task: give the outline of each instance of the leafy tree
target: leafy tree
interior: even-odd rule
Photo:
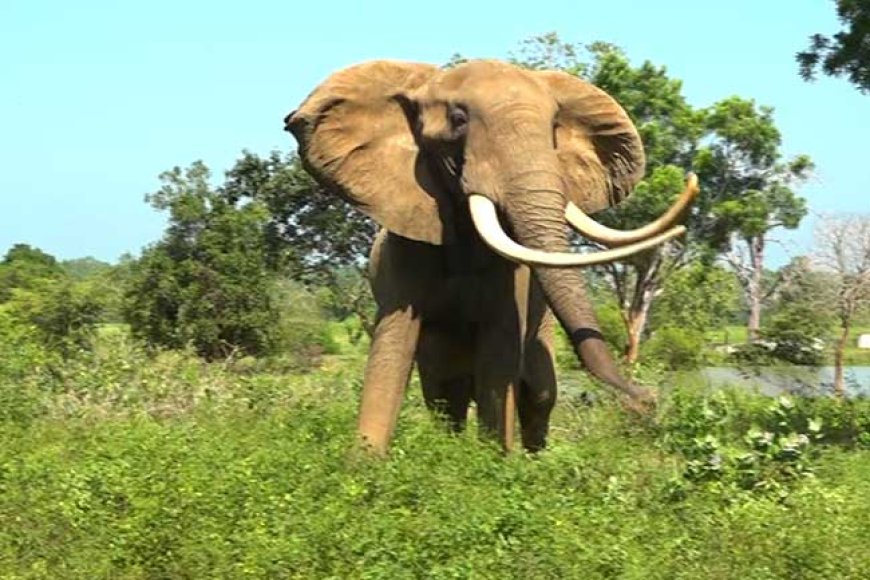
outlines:
[[[163,238],[145,251],[132,268],[130,285],[126,292],[125,316],[135,334],[144,338],[151,344],[176,348],[191,344],[201,356],[210,359],[230,356],[238,351],[253,355],[269,353],[277,347],[278,315],[270,295],[274,281],[267,266],[268,244],[264,229],[268,221],[268,212],[260,202],[241,204],[238,199],[209,185],[210,172],[202,162],[196,162],[184,171],[177,167],[160,175],[163,186],[145,198],[154,208],[169,212],[169,223]]]
[[[223,196],[230,200],[251,199],[261,204],[268,210],[267,237],[270,264],[277,271],[285,271],[295,278],[310,281],[327,279],[335,269],[346,266],[358,266],[364,262],[377,230],[376,224],[340,198],[327,192],[303,169],[300,161],[295,154],[283,155],[274,151],[264,158],[246,151],[229,172],[225,183],[220,190]]]
[[[265,158],[246,151],[228,173],[226,182],[220,191],[229,199],[249,199],[261,204],[269,211],[265,230],[270,268],[313,286],[324,287],[330,295],[330,309],[341,318],[352,313],[359,318],[363,329],[370,335],[373,330],[373,301],[367,281],[365,265],[377,228],[375,223],[340,198],[327,192],[305,172],[296,154],[282,155],[275,151]]]
[[[41,250],[19,242],[9,249],[0,265],[0,302],[8,300],[14,288],[25,289],[29,288],[39,280],[60,278],[64,272],[55,258]]]
[[[29,336],[42,345],[66,357],[91,346],[92,335],[103,309],[102,305],[86,285],[78,283],[69,276],[53,256],[26,244],[17,244],[9,250],[0,266],[0,306],[8,325],[16,325]]]
[[[836,0],[837,14],[845,29],[829,37],[818,33],[810,36],[810,44],[807,49],[796,54],[801,76],[808,81],[814,80],[819,69],[825,74],[831,76],[845,76],[863,93],[870,93],[870,0]]]
[[[741,283],[749,313],[747,324],[749,342],[755,342],[759,337],[762,304],[766,291],[763,285],[765,252],[772,232],[778,228],[796,229],[807,212],[805,200],[795,193],[794,188],[806,179],[813,166],[809,157],[802,155],[783,161],[780,151],[781,136],[773,121],[773,108],[759,107],[752,101],[733,96],[715,104],[706,114],[705,125],[712,137],[712,142],[700,151],[695,161],[710,203],[710,211],[714,219],[710,230],[712,240],[727,240],[729,247],[726,257]]]
[[[89,256],[88,257],[66,260],[60,264],[64,272],[74,279],[79,280],[83,280],[96,277],[103,274],[107,274],[112,268],[112,265]]]
[[[740,309],[741,294],[738,282],[732,272],[715,264],[708,264],[699,260],[677,271],[665,281],[660,294],[656,299],[650,319],[650,330],[654,333],[660,328],[671,326],[703,332],[734,322]]]
[[[830,309],[824,305],[830,295],[828,281],[824,275],[812,269],[811,260],[802,256],[795,259],[781,269],[777,276],[778,282],[770,299],[771,304],[761,329],[761,337],[768,343],[773,345],[771,355],[778,359],[800,365],[817,365],[823,363],[824,353],[824,345],[828,342],[832,320]]]
[[[85,285],[77,284],[67,279],[56,280],[44,279],[29,289],[14,291],[11,299],[3,305],[5,311],[22,324],[31,326],[35,331],[36,338],[45,346],[67,358],[83,350],[88,350],[92,347],[93,334],[102,314],[102,305]]]

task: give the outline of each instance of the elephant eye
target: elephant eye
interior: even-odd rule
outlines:
[[[448,115],[449,122],[454,130],[459,130],[465,127],[468,122],[468,114],[463,108],[454,105],[449,108]]]

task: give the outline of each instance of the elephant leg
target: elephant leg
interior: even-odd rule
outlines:
[[[532,453],[545,448],[549,425],[549,418],[557,398],[557,385],[553,339],[555,320],[545,303],[539,286],[533,280],[529,304],[529,334],[524,352],[523,373],[518,396],[518,411],[520,420],[522,441],[524,448]]]
[[[472,347],[468,332],[464,333],[456,329],[451,330],[434,326],[424,325],[420,337],[417,353],[417,362],[425,403],[430,410],[446,417],[453,432],[461,432],[466,424],[468,408],[473,394],[472,368],[470,362],[470,354]]]
[[[557,387],[554,356],[551,344],[541,338],[536,338],[526,345],[523,375],[518,397],[518,407],[523,445],[526,450],[533,452],[546,448],[546,440],[549,427],[549,418],[556,401]]]
[[[522,267],[506,267],[505,271],[487,281],[491,286],[490,296],[502,297],[501,301],[493,300],[488,308],[497,313],[496,317],[487,317],[479,326],[476,343],[475,378],[475,395],[479,423],[482,434],[497,437],[505,451],[510,451],[513,445],[514,421],[516,410],[516,390],[519,380],[527,311],[529,269]]]
[[[409,305],[386,312],[379,312],[365,372],[358,427],[358,432],[362,440],[376,454],[385,454],[389,446],[412,367],[420,330],[420,320]]]

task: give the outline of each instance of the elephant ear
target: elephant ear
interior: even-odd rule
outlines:
[[[441,244],[451,237],[452,227],[444,196],[419,152],[413,129],[414,120],[409,116],[405,95],[427,82],[438,69],[432,65],[386,61],[371,61],[336,72],[314,90],[287,120],[288,128],[296,137],[304,166],[323,186],[344,198],[388,230],[404,237],[433,244]]]
[[[645,174],[645,157],[642,142],[633,123],[622,107],[604,91],[570,74],[559,72],[546,71],[537,73],[543,80],[558,103],[558,110],[555,120],[555,142],[569,199],[587,213],[594,213],[615,205],[625,199]]]

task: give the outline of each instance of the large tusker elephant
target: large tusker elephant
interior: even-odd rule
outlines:
[[[481,430],[498,437],[506,449],[511,449],[515,409],[519,415],[522,444],[530,451],[545,447],[550,414],[557,395],[552,341],[553,313],[566,331],[586,370],[641,405],[653,401],[653,393],[622,378],[604,342],[585,289],[580,267],[614,261],[651,248],[684,232],[683,226],[674,226],[698,191],[694,175],[675,204],[655,222],[633,231],[613,231],[587,216],[621,202],[643,176],[645,163],[641,140],[626,113],[607,93],[575,77],[561,72],[530,71],[497,61],[473,61],[448,69],[422,64],[375,60],[338,71],[315,89],[284,121],[297,140],[304,166],[322,184],[359,208],[383,226],[372,248],[370,274],[379,313],[364,379],[358,429],[362,438],[375,453],[387,452],[411,369],[416,360],[427,405],[444,413],[456,430],[463,427],[471,399],[475,401]],[[585,236],[610,248],[596,253],[569,253],[568,223]]]

